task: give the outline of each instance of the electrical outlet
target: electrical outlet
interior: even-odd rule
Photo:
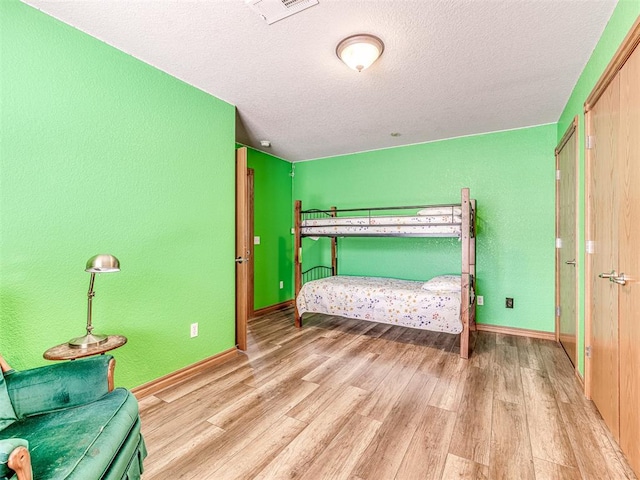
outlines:
[[[484,304],[484,300],[483,296],[479,295],[478,297],[477,295],[477,305],[478,305],[482,306]]]
[[[281,281],[279,283],[279,288],[282,289],[284,288],[284,283],[285,282]]]
[[[192,323],[190,327],[190,337],[193,338],[198,336],[198,323]]]
[[[505,303],[505,307],[508,308],[514,308],[514,299],[509,297],[507,297]]]

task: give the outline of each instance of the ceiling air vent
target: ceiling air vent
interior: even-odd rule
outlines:
[[[269,25],[299,12],[310,7],[318,4],[318,0],[245,0],[245,2],[265,20]]]

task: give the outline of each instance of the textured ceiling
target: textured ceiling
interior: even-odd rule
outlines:
[[[296,161],[548,123],[557,121],[579,76],[616,5],[616,0],[367,0],[320,0],[319,4],[270,26],[241,0],[25,0],[29,4],[117,48],[237,107],[237,140],[287,160]],[[343,38],[356,33],[373,33],[385,42],[385,53],[372,67],[360,74],[346,67],[335,55],[336,44]],[[259,145],[262,139],[270,140],[273,147],[265,149]]]

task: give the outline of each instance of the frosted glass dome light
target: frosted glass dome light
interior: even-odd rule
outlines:
[[[378,37],[367,34],[358,34],[343,39],[338,45],[336,49],[337,56],[349,67],[360,72],[374,63],[380,56],[384,50],[384,44]]]

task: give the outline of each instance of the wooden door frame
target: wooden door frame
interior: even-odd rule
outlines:
[[[584,324],[584,392],[587,399],[591,400],[591,382],[592,378],[591,361],[587,353],[590,349],[593,342],[592,331],[591,285],[590,280],[593,271],[592,266],[593,261],[590,256],[592,252],[589,246],[591,244],[592,220],[593,211],[591,204],[591,164],[593,160],[593,152],[589,149],[585,148],[585,219],[584,223],[585,239],[585,253],[584,284],[585,288],[584,299]],[[592,133],[592,119],[591,108],[589,111],[585,111],[585,141]]]
[[[579,257],[578,241],[579,237],[578,207],[579,203],[579,180],[578,176],[580,155],[578,133],[579,119],[576,115],[564,134],[562,138],[555,149],[556,172],[560,171],[559,156],[562,151],[573,135],[574,149],[574,212],[573,224],[574,230],[574,248],[573,257],[577,261]],[[576,264],[573,276],[575,297],[574,300],[575,307],[574,318],[576,337],[576,350],[575,355],[576,361],[574,367],[575,372],[579,377],[578,360],[579,311],[578,313],[579,299],[579,264]],[[560,295],[560,258],[561,254],[560,249],[556,246],[555,264],[556,286],[555,293],[557,309],[560,305],[561,300]],[[558,177],[556,183],[556,239],[560,239],[560,182]],[[555,327],[556,341],[560,342],[560,318],[556,313],[555,322]]]
[[[604,71],[584,103],[585,125],[585,141],[592,132],[592,109],[636,48],[640,43],[640,16],[639,16]],[[585,147],[585,201],[586,205],[585,214],[586,250],[585,258],[589,256],[589,237],[592,226],[592,213],[589,199],[592,193],[590,188],[591,174],[590,166],[593,160],[592,150]],[[592,345],[591,287],[589,280],[592,274],[591,261],[585,261],[585,306],[584,310],[585,328],[584,338],[585,350]],[[584,384],[586,397],[591,400],[592,380],[591,362],[585,353],[585,373]]]

